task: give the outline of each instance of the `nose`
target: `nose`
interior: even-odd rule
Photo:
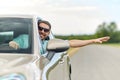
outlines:
[[[41,32],[44,32],[44,29],[42,29]]]

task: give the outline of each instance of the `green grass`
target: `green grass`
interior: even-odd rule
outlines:
[[[116,47],[120,47],[120,43],[106,43],[108,44],[102,44],[105,45]]]

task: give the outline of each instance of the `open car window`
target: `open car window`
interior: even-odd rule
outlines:
[[[32,33],[33,19],[31,18],[26,18],[10,17],[0,17],[0,54],[1,52],[4,53],[24,53],[31,54],[32,52],[32,45],[31,47],[32,41]],[[27,47],[24,48],[23,46],[23,48],[15,49],[9,46],[9,42],[20,36],[21,35],[28,35],[28,38],[25,38],[28,40],[26,40],[27,42],[22,41],[22,38],[21,41],[23,43],[28,43]],[[26,44],[23,44],[20,46],[24,45]]]

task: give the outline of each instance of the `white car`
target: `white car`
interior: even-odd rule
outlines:
[[[69,58],[66,52],[66,51],[69,47],[69,46],[65,41],[58,39],[54,39],[52,32],[49,36],[50,41],[49,41],[47,49],[48,49],[48,55],[45,57],[40,54],[40,48],[42,47],[41,43],[41,39],[39,37],[37,23],[38,19],[36,16],[26,15],[1,15],[0,18],[0,80],[70,80],[71,69],[70,68]],[[9,42],[21,34],[25,34],[29,35],[28,46],[27,48],[15,49],[9,46]]]

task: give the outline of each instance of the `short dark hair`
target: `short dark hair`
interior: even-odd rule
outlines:
[[[38,27],[40,23],[44,23],[48,25],[51,30],[51,25],[48,21],[44,20],[38,20]]]

